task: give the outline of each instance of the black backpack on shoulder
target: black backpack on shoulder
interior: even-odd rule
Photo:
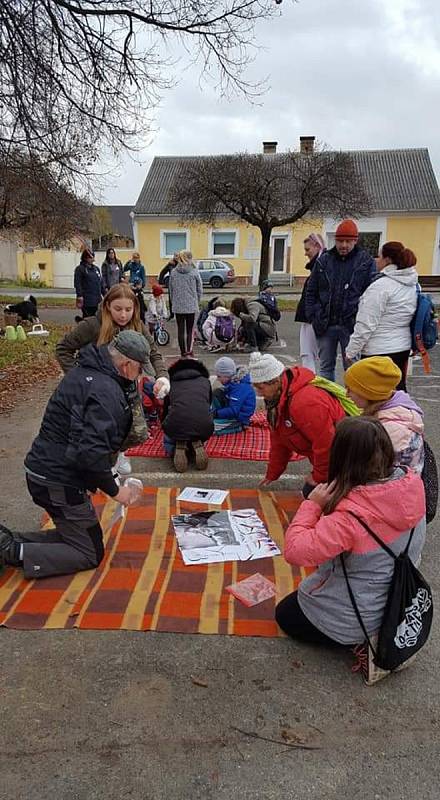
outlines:
[[[429,638],[433,615],[433,602],[431,588],[409,557],[408,553],[414,531],[413,527],[404,551],[397,556],[371,529],[366,522],[352,512],[348,512],[358,521],[379,545],[395,562],[394,572],[389,589],[388,596],[378,637],[377,648],[373,647],[363,622],[349,582],[343,555],[341,553],[340,559],[350,598],[356,617],[374,656],[374,663],[381,669],[391,671],[396,670],[421,649]]]

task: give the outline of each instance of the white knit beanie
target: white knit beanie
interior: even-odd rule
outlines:
[[[252,383],[263,383],[268,382],[278,377],[283,373],[285,368],[283,364],[272,355],[268,353],[261,354],[258,351],[250,354],[249,371]]]

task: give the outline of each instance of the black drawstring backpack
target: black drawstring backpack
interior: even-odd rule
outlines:
[[[426,505],[426,521],[428,525],[434,518],[437,512],[438,498],[438,474],[436,460],[433,452],[428,442],[424,439],[424,465],[421,477],[424,485]]]
[[[371,649],[375,665],[384,670],[391,671],[396,669],[420,650],[429,638],[433,615],[433,602],[431,588],[410,559],[408,553],[414,531],[413,527],[404,551],[397,556],[393,552],[370,528],[364,521],[352,512],[348,512],[361,524],[380,546],[394,559],[395,565],[378,638],[377,647],[373,648],[361,616],[349,582],[343,554],[340,555],[341,563],[351,602],[360,626]]]

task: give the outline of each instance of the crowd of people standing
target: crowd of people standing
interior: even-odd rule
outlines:
[[[289,563],[319,568],[277,605],[276,618],[281,628],[292,637],[326,645],[362,645],[364,631],[345,585],[348,580],[368,635],[378,633],[395,564],[386,551],[399,555],[405,547],[413,564],[420,560],[426,532],[424,466],[426,447],[422,410],[406,391],[406,373],[411,347],[411,324],[417,307],[418,283],[415,254],[399,242],[385,242],[376,261],[358,245],[358,230],[353,220],[344,220],[336,230],[334,247],[327,250],[322,236],[313,232],[303,241],[309,272],[295,317],[300,326],[300,366],[287,366],[268,351],[278,338],[276,324],[280,316],[271,282],[266,280],[256,298],[234,297],[230,311],[215,297],[198,329],[209,351],[227,347],[225,318],[233,318],[233,343],[249,355],[249,366],[238,365],[229,354],[217,359],[214,369],[219,388],[213,389],[206,365],[194,356],[194,335],[203,293],[202,281],[189,250],[180,251],[166,267],[170,314],[175,316],[180,358],[167,368],[154,339],[155,321],[169,316],[159,278],[146,305],[142,299],[147,277],[138,252],[123,266],[114,249],[108,248],[101,272],[94,263],[94,254],[86,248],[75,271],[75,288],[83,319],[57,344],[57,357],[65,375],[49,401],[40,430],[25,460],[28,488],[34,501],[51,515],[57,528],[53,534],[13,534],[0,525],[0,550],[5,563],[23,567],[27,578],[67,573],[98,566],[104,554],[102,532],[88,494],[98,488],[126,505],[131,495],[120,486],[118,476],[130,471],[125,448],[148,437],[148,426],[138,387],[161,412],[165,448],[178,472],[186,472],[192,460],[197,469],[207,469],[206,440],[212,435],[226,436],[243,431],[251,424],[259,395],[264,402],[271,438],[269,462],[259,488],[268,486],[284,474],[293,452],[306,457],[311,465],[302,489],[304,501],[286,531],[285,557]],[[337,350],[341,350],[345,386],[335,383]],[[380,531],[384,544],[373,544],[364,528]],[[369,663],[371,681],[375,667]]]

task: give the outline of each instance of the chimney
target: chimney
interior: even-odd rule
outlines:
[[[309,154],[313,153],[314,149],[315,136],[300,136],[300,154]]]
[[[277,144],[279,144],[275,141],[263,141],[263,154],[276,154],[277,148]]]

